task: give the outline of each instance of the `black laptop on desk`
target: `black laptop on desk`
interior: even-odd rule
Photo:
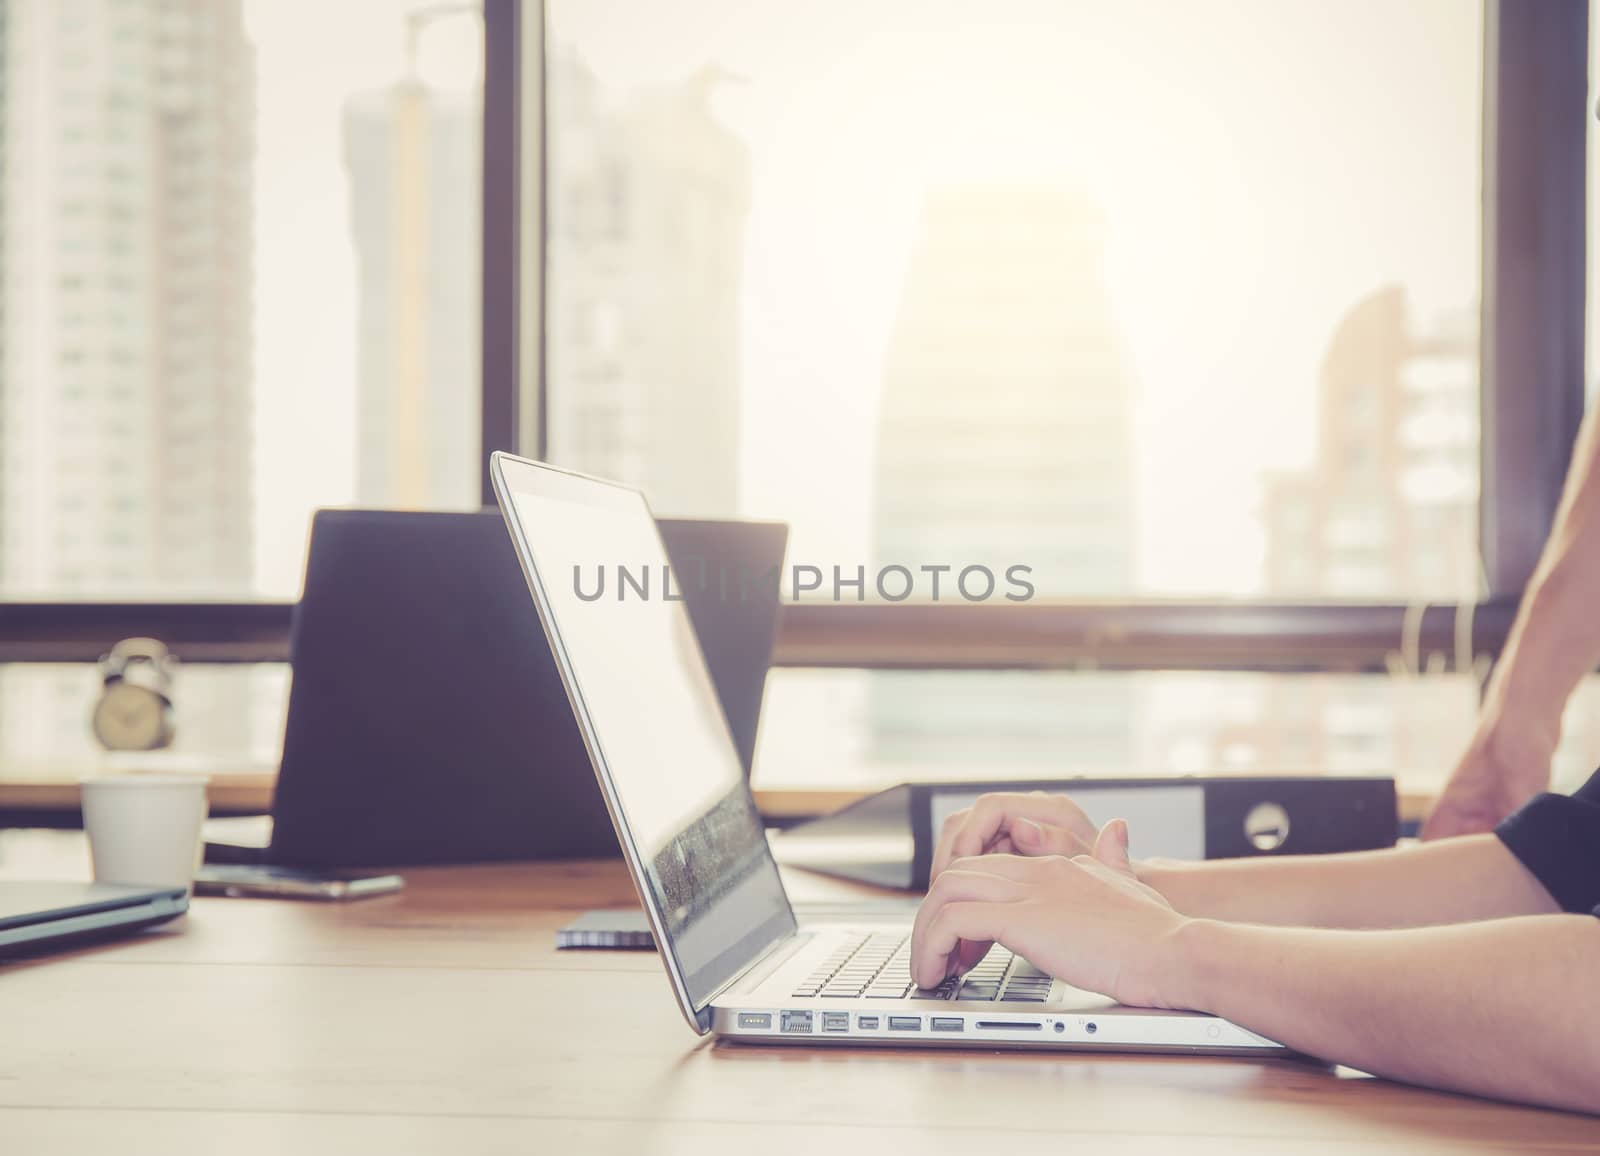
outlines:
[[[322,868],[609,856],[619,849],[581,737],[501,517],[496,513],[427,513],[325,509],[314,516],[302,601],[296,611],[291,641],[292,686],[269,845],[207,844],[208,860]],[[762,699],[779,610],[777,577],[788,539],[782,523],[661,520],[673,572],[672,591],[684,599],[748,776],[753,757]],[[606,597],[616,597],[617,566],[633,560],[614,559],[607,575]],[[652,596],[660,595],[661,574],[651,573]],[[579,576],[590,591],[597,575]]]

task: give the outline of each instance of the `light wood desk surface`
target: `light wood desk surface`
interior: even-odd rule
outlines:
[[[40,811],[70,812],[80,806],[78,781],[85,768],[75,762],[0,762],[0,813]],[[212,813],[267,813],[271,807],[277,775],[276,766],[215,764],[190,758],[176,769],[199,770],[212,775],[208,790]],[[876,790],[851,787],[756,787],[752,790],[761,813],[774,820],[812,817],[837,811]],[[1400,820],[1421,822],[1432,804],[1432,792],[1401,788],[1396,799]],[[158,755],[151,764],[153,769],[163,769]]]
[[[1045,1053],[750,1047],[697,1039],[679,1016],[654,954],[555,952],[552,932],[582,909],[632,904],[631,886],[618,862],[413,870],[405,893],[347,905],[199,898],[183,926],[58,956],[0,966],[0,1153],[15,1154],[430,1154],[602,1152],[983,1154],[1026,1151],[1091,1153],[1600,1152],[1600,1120],[1433,1093],[1300,1062]],[[0,830],[0,878],[85,877],[87,865],[80,834]],[[788,872],[797,898],[833,898],[849,888],[802,872]]]

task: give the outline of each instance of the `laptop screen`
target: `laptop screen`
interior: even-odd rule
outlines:
[[[760,952],[794,929],[794,921],[721,708],[683,603],[681,580],[668,572],[667,555],[643,497],[635,491],[504,458],[503,477],[534,584],[542,595],[546,626],[599,776],[613,803],[620,836],[644,876],[642,887],[667,938],[664,948],[696,1011]]]

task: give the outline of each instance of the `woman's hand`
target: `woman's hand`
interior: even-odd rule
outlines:
[[[1134,876],[1127,855],[1127,824],[1119,819],[1105,825],[1089,855],[1026,857],[996,853],[955,859],[938,875],[918,913],[912,935],[911,966],[913,979],[922,987],[933,987],[975,965],[996,941],[1064,982],[1137,1006],[1183,1007],[1176,989],[1179,932],[1191,921],[1174,911],[1164,898]]]
[[[988,854],[1073,856],[1090,853],[1099,834],[1093,822],[1068,796],[1037,791],[1026,793],[994,793],[982,795],[972,806],[950,815],[943,824],[930,868],[930,884],[955,860]]]

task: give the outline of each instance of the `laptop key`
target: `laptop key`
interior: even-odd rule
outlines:
[[[905,999],[914,988],[909,979],[909,937],[897,932],[882,932],[852,940],[832,952],[794,992],[795,997]],[[918,998],[950,998],[949,994],[941,995],[929,994]],[[1004,970],[1003,965],[993,979],[998,983]]]

